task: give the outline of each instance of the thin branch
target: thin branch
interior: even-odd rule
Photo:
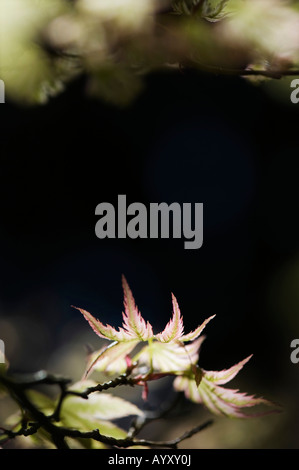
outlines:
[[[32,379],[24,382],[19,382],[14,378],[10,378],[6,376],[0,375],[0,381],[7,389],[15,400],[19,405],[22,410],[26,410],[30,415],[34,421],[38,423],[40,427],[44,428],[48,432],[51,437],[52,441],[56,446],[57,448],[61,448],[63,449],[68,448],[63,435],[60,431],[59,427],[55,426],[51,421],[51,417],[47,416],[36,407],[30,400],[25,393],[24,389],[29,388],[29,384],[32,384]],[[36,380],[33,380],[34,383],[45,383],[44,380],[50,380],[51,383],[57,383],[51,375],[47,376],[47,373],[41,380],[35,376]]]
[[[230,75],[245,76],[258,76],[275,79],[280,79],[284,77],[293,76],[299,76],[299,69],[287,70],[283,70],[265,69],[261,70],[253,69],[247,68],[249,69],[225,69],[219,68],[219,73],[224,74]]]
[[[212,424],[212,420],[210,420],[196,427],[195,427],[181,436],[175,439],[167,441],[155,441],[143,439],[128,438],[120,439],[116,439],[112,437],[103,436],[98,429],[88,432],[82,432],[78,430],[74,430],[65,428],[60,428],[61,433],[66,437],[85,439],[92,439],[100,442],[110,446],[118,447],[123,448],[127,448],[133,446],[157,447],[162,448],[169,448],[176,449],[178,444],[184,440],[189,438],[210,426]]]
[[[133,420],[127,435],[128,438],[132,438],[136,436],[147,424],[153,421],[158,420],[163,418],[172,411],[181,399],[183,395],[181,393],[177,393],[172,401],[168,402],[164,404],[158,409],[154,411],[149,411],[145,412],[142,416],[136,416]]]
[[[1,444],[3,444],[7,441],[16,437],[21,436],[28,436],[32,435],[36,433],[40,427],[40,424],[35,422],[26,422],[22,423],[20,428],[18,431],[14,431],[0,427],[1,435],[0,433],[0,440]],[[2,436],[7,436],[7,438],[3,440],[1,440]]]
[[[132,378],[128,377],[126,373],[114,379],[102,384],[98,384],[93,387],[89,387],[82,392],[70,390],[66,389],[65,383],[59,383],[61,389],[61,393],[56,407],[51,417],[56,421],[60,421],[60,414],[61,408],[63,404],[64,399],[69,395],[77,396],[87,400],[91,393],[99,392],[122,385],[128,385],[132,386],[136,385],[136,381]]]
[[[81,392],[79,392],[68,390],[67,393],[70,394],[82,397],[82,398],[87,399],[90,394],[95,392],[99,392],[122,385],[127,385],[132,386],[136,385],[136,380],[133,378],[129,377],[127,373],[125,373],[116,378],[102,384],[97,384],[96,386],[92,387],[88,387],[85,391]]]
[[[261,69],[253,69],[249,67],[245,68],[232,68],[216,66],[203,64],[204,63],[195,62],[194,64],[190,64],[186,65],[182,64],[177,64],[177,68],[181,70],[200,70],[204,72],[218,75],[239,76],[241,77],[246,76],[252,76],[269,78],[276,79],[280,79],[284,77],[293,76],[299,76],[299,69],[273,69],[269,68]],[[173,65],[170,67],[173,68]]]

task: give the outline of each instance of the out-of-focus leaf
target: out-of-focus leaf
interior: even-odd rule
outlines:
[[[126,66],[112,64],[108,62],[102,64],[95,70],[90,70],[89,82],[87,90],[90,95],[102,99],[110,104],[122,107],[127,105],[140,94],[143,88],[143,84],[142,77],[137,75],[133,70]]]
[[[69,407],[66,402],[62,413],[60,422],[62,426],[67,427],[72,429],[76,429],[83,432],[99,429],[100,433],[107,436],[118,438],[122,438],[126,437],[126,432],[113,423],[109,421],[97,419],[88,413],[78,413],[76,409],[73,405],[76,405],[76,403],[72,403]]]
[[[63,87],[62,81],[64,77],[63,68],[52,63],[40,44],[40,34],[43,28],[51,19],[60,14],[66,9],[66,4],[60,0],[0,0],[0,32],[1,36],[0,47],[0,71],[1,79],[5,82],[7,94],[21,101],[29,103],[44,103],[48,97],[62,91]]]
[[[247,49],[252,50],[253,58],[258,59],[262,57],[270,62],[279,58],[285,61],[287,57],[292,62],[299,60],[299,16],[298,12],[294,10],[289,2],[282,2],[278,0],[250,0],[239,3],[235,14],[230,16],[223,24],[224,38],[230,38],[230,41],[236,41],[237,44],[243,44]]]
[[[121,398],[113,396],[107,393],[95,393],[89,395],[88,399],[84,399],[80,397],[70,395],[64,400],[60,416],[60,425],[82,431],[91,431],[97,429],[104,435],[122,439],[126,436],[126,432],[110,421],[119,418],[131,415],[143,415],[142,411],[133,404]],[[89,380],[87,381],[82,381],[76,384],[72,385],[71,390],[78,391],[82,391],[89,387],[96,385],[95,382]]]
[[[142,28],[146,25],[154,8],[155,0],[100,0],[102,1],[95,0],[78,0],[78,9],[83,12],[97,17],[99,20],[112,23],[116,29],[119,28],[123,28],[130,32],[138,30]]]
[[[28,397],[40,411],[42,411],[44,414],[49,415],[53,413],[55,406],[55,401],[51,398],[40,392],[36,390],[29,390],[25,393],[27,393]]]
[[[88,399],[84,399],[76,396],[68,396],[63,403],[62,414],[62,418],[74,409],[77,415],[95,420],[112,420],[131,415],[142,416],[143,412],[135,405],[119,397],[116,397],[108,393],[98,392],[89,395]],[[90,380],[86,381],[82,381],[74,385],[69,389],[76,391],[82,391],[89,387],[93,387],[97,384]]]

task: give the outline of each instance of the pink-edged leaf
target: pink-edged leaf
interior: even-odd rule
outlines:
[[[249,360],[251,359],[252,355],[249,356],[232,367],[228,369],[220,371],[204,371],[205,376],[207,380],[218,385],[226,384],[228,382],[232,380]]]
[[[192,341],[197,338],[198,338],[200,334],[201,334],[205,327],[215,316],[214,314],[213,316],[211,316],[207,319],[198,327],[193,331],[187,334],[180,337],[180,341],[184,341],[182,342],[188,341]]]
[[[167,324],[164,330],[160,333],[156,335],[157,341],[165,342],[169,342],[181,338],[184,330],[183,321],[177,300],[172,293],[173,316],[171,320]]]
[[[173,383],[175,390],[182,392],[184,392],[185,396],[190,400],[196,403],[202,403],[202,400],[198,392],[198,388],[196,384],[196,383],[192,377],[185,375],[180,375],[175,378],[175,379]]]
[[[126,342],[118,342],[116,341],[104,347],[100,350],[95,352],[90,356],[84,377],[86,378],[92,371],[100,371],[112,374],[119,374],[123,373],[127,370],[128,364],[128,356],[140,341],[136,340],[131,340]]]
[[[213,380],[209,380],[210,373],[202,370],[202,378],[198,387],[195,381],[191,374],[177,377],[174,382],[174,388],[178,391],[183,391],[188,399],[194,402],[203,404],[213,413],[217,415],[227,416],[233,418],[244,418],[260,416],[278,411],[273,408],[274,404],[267,400],[240,392],[237,390],[227,389],[216,384]],[[273,407],[270,411],[265,412],[264,410],[260,412],[247,414],[243,412],[243,408],[253,407],[259,405],[265,405]],[[238,373],[235,368],[230,375],[230,379],[227,379],[225,383],[233,378]],[[246,361],[244,360],[238,370],[240,370]],[[213,372],[211,377],[214,378]]]
[[[126,280],[124,276],[122,276],[122,283],[124,294],[124,305],[125,311],[123,314],[123,326],[128,333],[132,338],[137,338],[141,341],[145,341],[152,337],[153,337],[153,332],[152,327],[149,322],[146,323],[138,310],[132,293]]]
[[[102,338],[108,339],[114,341],[128,341],[133,339],[133,335],[120,328],[118,332],[114,327],[109,325],[105,325],[97,319],[92,316],[89,312],[83,309],[77,307],[73,307],[80,311],[91,327],[96,334]]]
[[[262,398],[258,398],[252,395],[248,395],[244,393],[241,393],[237,390],[228,389],[212,384],[204,377],[198,389],[200,395],[204,404],[215,414],[222,415],[234,418],[241,418],[256,417],[265,414],[265,411],[259,412],[252,414],[244,413],[241,409],[261,405],[274,405]],[[275,410],[271,410],[272,413]]]

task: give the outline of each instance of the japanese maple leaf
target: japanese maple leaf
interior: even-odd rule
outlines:
[[[187,373],[175,378],[174,383],[174,388],[178,391],[183,391],[188,399],[196,403],[204,404],[212,413],[233,418],[245,418],[263,415],[267,413],[271,413],[278,410],[273,408],[274,404],[267,400],[244,393],[239,392],[239,390],[228,389],[221,386],[232,380],[249,360],[253,356],[250,356],[228,369],[220,371],[206,371],[201,368],[201,380],[198,386],[193,379],[192,374]],[[263,412],[252,414],[244,413],[241,409],[252,407],[257,405],[271,405],[272,409],[268,412],[262,411]]]
[[[205,405],[209,410],[215,414],[241,418],[251,416],[256,416],[261,414],[245,414],[242,409],[262,404],[270,405],[269,401],[231,389],[221,387],[234,378],[248,361],[250,356],[227,370],[217,371],[206,371],[197,365],[200,347],[204,339],[203,335],[199,337],[207,324],[214,316],[209,317],[199,326],[188,334],[184,334],[183,319],[176,298],[172,294],[173,315],[163,331],[155,335],[151,325],[143,319],[136,305],[131,291],[123,275],[122,282],[124,294],[123,326],[117,330],[113,327],[102,323],[85,310],[79,309],[94,331],[101,337],[112,341],[91,356],[86,375],[90,373],[93,369],[118,374],[127,370],[131,367],[135,368],[135,376],[136,384],[144,385],[144,396],[147,396],[147,381],[156,379],[168,375],[175,375],[174,388],[178,391],[183,391],[188,399]],[[131,357],[130,356],[135,347],[141,343],[141,349]]]
[[[184,328],[182,316],[175,296],[172,294],[173,315],[163,331],[154,335],[151,324],[143,319],[135,303],[134,297],[124,276],[122,276],[122,285],[124,293],[124,311],[122,315],[123,321],[122,326],[117,330],[109,325],[105,325],[84,309],[78,308],[97,335],[113,342],[91,356],[86,375],[94,369],[112,373],[120,373],[126,370],[127,364],[126,359],[139,343],[147,343],[132,359],[132,363],[138,360],[140,364],[147,365],[150,372],[175,373],[184,370],[198,360],[198,349],[203,339],[197,340],[207,324],[214,316],[209,317],[199,326],[188,334],[184,334]]]

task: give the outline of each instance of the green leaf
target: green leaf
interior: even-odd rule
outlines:
[[[62,83],[63,75],[60,67],[56,68],[50,60],[41,46],[40,33],[51,19],[65,11],[66,4],[59,0],[1,0],[0,9],[1,50],[0,61],[1,79],[5,82],[7,94],[15,99],[28,103],[44,103],[48,97],[57,93],[63,89]]]
[[[96,392],[89,395],[87,400],[80,397],[70,395],[64,400],[61,417],[68,413],[72,410],[76,410],[76,414],[96,420],[111,420],[131,415],[142,416],[143,412],[135,405],[123,399],[104,392]],[[93,381],[89,380],[87,381],[82,381],[71,386],[69,390],[83,392],[86,388],[93,387],[97,384]]]
[[[55,401],[51,398],[44,394],[39,391],[30,389],[26,393],[27,395],[30,400],[37,408],[45,414],[49,415],[53,413],[55,408]]]
[[[135,405],[123,399],[103,392],[90,394],[87,400],[77,396],[67,396],[64,401],[61,409],[60,420],[60,425],[82,431],[91,431],[97,429],[104,435],[122,439],[126,436],[126,432],[110,421],[116,419],[132,415],[143,415],[142,411]],[[76,391],[82,391],[89,387],[96,386],[95,382],[89,380],[87,381],[82,381],[76,384],[72,385],[71,390]]]

